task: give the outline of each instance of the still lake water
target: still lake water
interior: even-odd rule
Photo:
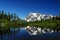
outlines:
[[[29,33],[23,28],[11,28],[7,30],[4,30],[0,31],[0,40],[60,40],[60,33],[59,32],[49,33],[42,34],[38,35],[29,35]]]

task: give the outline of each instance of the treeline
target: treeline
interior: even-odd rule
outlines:
[[[13,28],[16,27],[14,28],[19,27],[23,27],[30,26],[34,26],[44,28],[45,27],[53,29],[60,29],[60,15],[57,16],[50,19],[43,20],[39,21],[27,22],[25,20],[21,20],[16,14],[17,13],[11,13],[9,12],[7,13],[3,11],[0,11],[0,28],[10,28],[13,27]],[[1,26],[2,26],[3,27],[1,27]]]
[[[5,27],[3,28],[12,27],[17,27],[22,25],[22,21],[21,20],[16,14],[17,13],[12,13],[8,12],[0,11],[0,27],[3,26]]]
[[[60,15],[57,16],[50,19],[42,20],[40,21],[28,22],[29,27],[30,26],[34,26],[44,28],[44,27],[54,29],[59,29],[60,31]]]
[[[13,14],[9,12],[7,13],[3,11],[0,11],[0,20],[5,20],[9,21],[14,20],[20,20],[20,19],[15,13]]]

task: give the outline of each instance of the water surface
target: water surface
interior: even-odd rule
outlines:
[[[48,33],[37,35],[29,35],[29,33],[23,28],[11,28],[9,29],[5,31],[6,30],[1,30],[0,33],[0,40],[60,40],[60,32]]]

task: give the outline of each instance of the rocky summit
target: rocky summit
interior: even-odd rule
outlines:
[[[37,13],[32,13],[28,14],[28,15],[25,19],[27,22],[34,21],[38,20],[39,21],[43,19],[44,20],[48,19],[53,18],[53,15],[49,15]]]

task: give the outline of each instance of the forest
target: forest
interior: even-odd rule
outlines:
[[[54,17],[50,19],[43,20],[43,19],[40,21],[37,20],[37,21],[28,22],[25,20],[20,19],[16,14],[17,13],[11,13],[9,12],[7,13],[3,11],[0,11],[0,28],[5,28],[3,29],[8,28],[15,28],[19,27],[17,28],[22,27],[31,26],[44,28],[45,27],[53,29],[60,29],[60,14],[55,17]]]

